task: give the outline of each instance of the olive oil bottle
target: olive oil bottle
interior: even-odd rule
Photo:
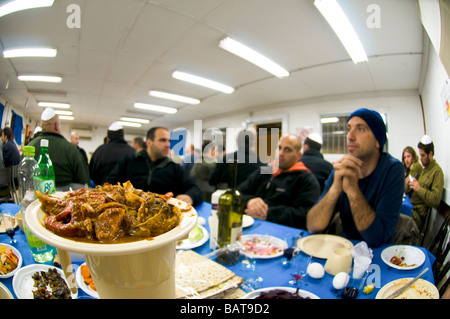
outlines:
[[[244,208],[241,195],[237,189],[237,174],[238,166],[236,162],[234,163],[229,163],[229,172],[232,177],[232,185],[228,185],[228,189],[219,197],[217,216],[218,220],[218,230],[217,241],[219,248],[227,247],[227,245],[233,244],[239,241],[242,233],[242,221]],[[226,250],[224,254],[219,255],[217,258],[218,262],[225,265],[232,265],[237,263],[239,259],[239,249],[233,250]]]

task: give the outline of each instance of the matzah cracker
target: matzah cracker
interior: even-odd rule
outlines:
[[[177,253],[176,258],[175,278],[176,286],[176,298],[184,298],[190,296],[198,296],[200,293],[217,286],[225,282],[235,276],[234,272],[219,264],[191,250],[190,250]],[[205,295],[214,295],[215,291],[211,290],[209,293],[205,293]],[[217,290],[222,290],[226,286],[222,285],[222,287],[218,287]],[[242,278],[238,277],[240,281],[242,281]]]

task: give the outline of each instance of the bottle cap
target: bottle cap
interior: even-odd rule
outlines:
[[[24,155],[30,156],[34,156],[35,154],[35,147],[33,146],[24,146],[24,150],[23,148]]]
[[[41,147],[48,147],[48,143],[49,144],[47,139],[41,139],[40,144]]]

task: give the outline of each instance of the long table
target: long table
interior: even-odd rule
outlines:
[[[372,264],[375,265],[374,272],[371,278],[375,280],[375,290],[370,294],[359,293],[358,299],[373,299],[381,287],[394,280],[406,277],[414,277],[420,273],[426,266],[430,269],[422,278],[434,284],[433,274],[431,270],[435,257],[424,248],[418,247],[425,253],[426,259],[422,266],[412,270],[399,270],[390,267],[383,262],[380,256],[383,249],[388,246],[373,249],[373,259]],[[290,279],[291,270],[283,264],[284,256],[271,259],[255,259],[255,270],[262,279],[260,288],[280,286],[287,286]],[[249,229],[246,234],[258,234],[269,235],[284,239],[287,234],[297,235],[302,231],[304,232],[304,237],[310,235],[307,231],[274,223],[255,219],[254,228]],[[334,299],[339,298],[338,294],[332,289],[332,283],[333,277],[326,272],[322,279],[314,279],[307,276],[303,280],[301,288],[315,294],[321,298],[326,299]],[[28,247],[25,235],[22,231],[18,229],[15,236],[18,242],[14,245],[21,253],[23,260],[23,267],[35,263]],[[203,217],[206,221],[205,227],[209,232],[208,218],[211,214],[211,203],[204,202],[196,207],[199,217]],[[209,240],[201,246],[192,249],[203,256],[213,251],[209,247]],[[0,280],[11,292],[17,299],[12,286],[12,277]],[[240,265],[226,266],[239,275],[241,270]],[[9,237],[5,234],[0,234],[0,243],[9,243]],[[82,290],[78,288],[78,298],[91,298]],[[74,271],[75,272],[83,260],[72,260]],[[324,265],[326,260],[313,257],[312,262],[317,262]],[[358,244],[354,240],[352,244]],[[52,265],[49,261],[47,264]]]

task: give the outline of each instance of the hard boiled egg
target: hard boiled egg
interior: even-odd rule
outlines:
[[[345,272],[341,272],[337,274],[336,274],[334,278],[332,283],[334,288],[337,290],[343,289],[348,284],[350,276]]]
[[[307,270],[307,274],[311,277],[315,279],[319,279],[323,277],[324,275],[324,268],[321,264],[316,262],[317,263],[312,263],[308,266]]]

